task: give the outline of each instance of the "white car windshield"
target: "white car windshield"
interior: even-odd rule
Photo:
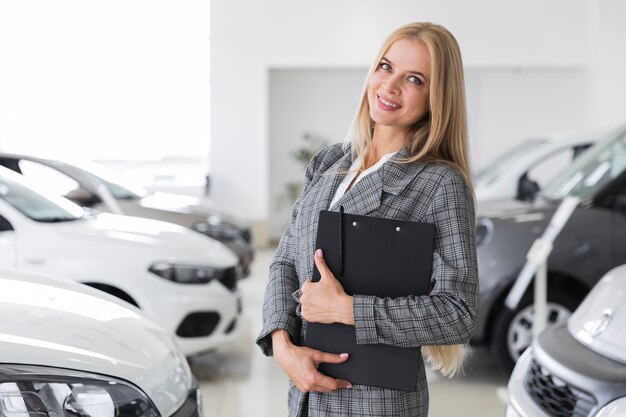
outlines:
[[[129,184],[120,174],[94,162],[83,161],[83,162],[70,164],[64,163],[58,163],[63,166],[63,170],[76,176],[80,177],[89,181],[96,186],[101,183],[105,185],[116,199],[139,199],[145,197],[148,193],[146,190],[139,186],[133,184]]]
[[[40,222],[59,222],[76,220],[82,218],[85,212],[82,208],[62,198],[54,196],[45,196],[26,186],[20,182],[2,174],[0,177],[0,198],[20,212],[31,219]]]
[[[474,178],[474,186],[477,187],[489,185],[502,176],[517,161],[525,157],[529,151],[537,147],[548,142],[547,140],[537,139],[529,140],[513,148],[497,158],[485,168],[477,173]]]
[[[617,135],[599,143],[588,150],[575,160],[571,166],[547,185],[540,194],[552,200],[560,200],[567,196],[574,196],[583,199],[594,194],[622,173],[626,167],[626,130]]]

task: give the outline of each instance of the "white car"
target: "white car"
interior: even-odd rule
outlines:
[[[517,362],[509,382],[509,398],[506,417],[542,417],[563,416],[626,417],[626,264],[608,272],[596,285],[566,323],[546,329],[533,344],[531,348],[527,349]]]
[[[187,355],[201,353],[235,337],[237,321],[241,308],[237,284],[238,269],[236,256],[222,244],[208,237],[178,225],[147,219],[105,214],[90,215],[80,207],[63,198],[38,191],[21,176],[0,167],[0,265],[21,270],[61,276],[92,286],[116,296],[139,307],[158,323],[176,335],[177,341]]]
[[[251,243],[251,232],[248,226],[216,210],[208,202],[194,197],[161,192],[150,193],[141,187],[131,184],[128,179],[105,167],[94,162],[84,161],[74,163],[31,156],[0,153],[0,165],[19,173],[45,187],[49,191],[62,196],[82,206],[116,214],[122,214],[164,221],[184,226],[220,241],[238,255],[243,277],[249,275],[254,253]]]
[[[139,310],[100,291],[66,280],[9,270],[0,270],[0,379],[0,416],[12,417],[45,416],[68,417],[170,417],[202,417],[201,397],[184,356],[169,333],[149,319]]]
[[[507,199],[517,199],[524,200],[531,199],[538,190],[556,174],[569,165],[574,158],[593,144],[598,134],[587,134],[580,136],[555,139],[541,138],[530,139],[508,151],[474,176],[474,187],[478,203],[488,200]]]

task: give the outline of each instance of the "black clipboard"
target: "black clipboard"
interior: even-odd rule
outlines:
[[[316,247],[323,250],[325,261],[332,272],[340,281],[348,294],[370,295],[393,298],[411,295],[425,295],[429,292],[435,229],[433,224],[350,214],[342,212],[320,211]],[[321,364],[318,369],[328,376],[345,379],[353,383],[415,392],[420,356],[420,348],[408,348],[379,344],[357,345],[354,325],[307,323],[304,344],[309,347],[331,353],[350,353],[350,358],[343,364]],[[319,272],[315,266],[312,281],[320,280]]]

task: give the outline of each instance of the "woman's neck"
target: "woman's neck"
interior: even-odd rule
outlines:
[[[405,134],[389,127],[380,125],[375,125],[373,133],[372,145],[366,156],[364,169],[366,169],[378,162],[383,155],[394,152],[397,152],[405,146]]]

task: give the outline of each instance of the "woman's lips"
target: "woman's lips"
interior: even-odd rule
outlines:
[[[382,109],[391,111],[399,109],[400,107],[402,107],[397,104],[385,99],[379,95],[377,95],[377,102],[378,104]]]

